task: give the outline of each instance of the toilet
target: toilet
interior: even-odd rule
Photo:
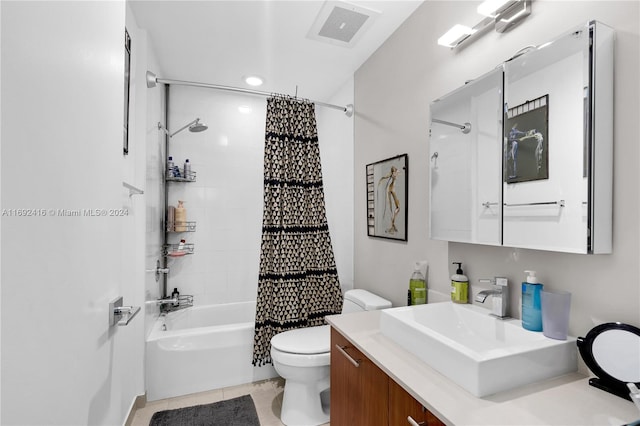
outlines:
[[[275,370],[285,381],[285,385],[282,405],[281,422],[288,426],[310,426],[323,424],[329,422],[329,393],[330,361],[330,325],[325,325],[287,331],[276,335],[271,340],[271,356]],[[348,313],[382,309],[391,307],[391,302],[363,289],[354,289],[345,292],[342,313]]]

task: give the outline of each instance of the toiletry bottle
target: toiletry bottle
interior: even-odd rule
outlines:
[[[527,276],[526,281],[522,283],[522,327],[531,331],[542,331],[541,298],[541,291],[543,288],[543,284],[539,283],[536,276],[536,272],[532,270],[526,270]]]
[[[169,177],[174,177],[174,164],[172,156],[169,156],[167,162],[166,176]]]
[[[167,209],[167,232],[174,232],[175,230],[175,207],[173,206],[168,206]]]
[[[173,304],[173,306],[178,306],[179,304],[179,293],[177,289],[178,288],[174,288],[174,289],[171,295],[171,299],[174,299],[175,301]]]
[[[191,165],[189,161],[189,159],[186,159],[184,163],[183,173],[183,177],[186,179],[193,180],[191,173]]]
[[[462,263],[460,262],[453,262],[453,264],[457,264],[458,267],[455,274],[451,276],[451,298],[452,302],[457,303],[464,304],[468,303],[468,277],[464,275],[461,267]]]
[[[178,205],[175,209],[175,226],[174,228],[176,232],[184,232],[187,230],[186,221],[187,221],[186,216],[186,210],[184,207],[184,201],[178,200]]]
[[[411,305],[425,304],[427,302],[426,297],[426,282],[425,277],[422,272],[422,269],[426,266],[427,262],[423,261],[421,262],[416,262],[414,267],[414,271],[410,279],[410,284],[409,288],[411,293]]]

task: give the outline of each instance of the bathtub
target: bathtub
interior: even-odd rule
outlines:
[[[252,366],[255,310],[256,302],[241,302],[221,305],[197,306],[170,313],[157,319],[146,341],[146,369],[147,399],[150,401],[252,382],[278,376],[271,365],[259,367]]]

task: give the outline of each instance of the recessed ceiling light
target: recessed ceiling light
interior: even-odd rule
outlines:
[[[242,105],[238,107],[238,111],[243,114],[248,114],[252,112],[252,108],[250,106],[244,105]]]
[[[261,77],[253,75],[248,76],[244,77],[244,81],[248,84],[252,86],[258,86],[262,85],[264,81]]]

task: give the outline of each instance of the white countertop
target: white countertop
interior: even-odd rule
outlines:
[[[577,373],[566,375],[481,398],[477,398],[380,333],[379,326],[380,311],[369,311],[326,317],[329,323],[415,398],[445,423],[451,425],[574,425],[578,426],[595,425],[623,425],[640,419],[640,413],[633,403],[590,386],[587,376]]]

